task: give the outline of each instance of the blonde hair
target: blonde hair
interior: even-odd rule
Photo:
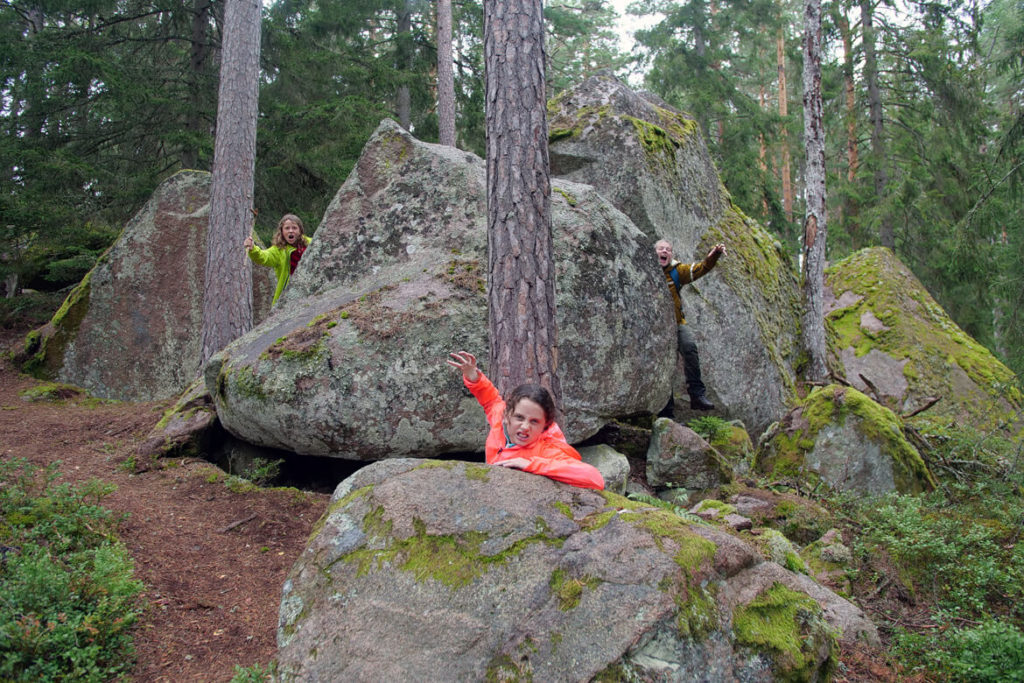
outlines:
[[[296,215],[290,213],[285,215],[280,219],[272,239],[273,246],[282,247],[289,246],[283,235],[283,227],[286,222],[291,221],[296,224],[300,231],[300,245],[304,240],[304,228],[302,220]]]

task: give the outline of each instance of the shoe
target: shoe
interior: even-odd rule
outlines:
[[[691,409],[702,411],[709,411],[715,409],[715,405],[704,396],[702,395],[691,398],[690,405]]]

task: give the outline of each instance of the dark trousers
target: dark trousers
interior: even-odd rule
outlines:
[[[699,357],[697,347],[694,339],[686,324],[677,325],[678,351],[682,357],[686,379],[687,391],[691,399],[705,396],[706,388],[702,381]]]
[[[683,360],[688,395],[691,400],[705,396],[706,388],[702,381],[698,351],[694,339],[686,325],[680,323],[677,327],[678,351]],[[660,417],[674,418],[675,403],[674,397],[671,393],[668,403],[659,413]]]

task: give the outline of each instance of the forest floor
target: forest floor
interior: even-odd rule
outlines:
[[[38,382],[18,373],[7,358],[0,361],[0,457],[22,457],[42,467],[59,461],[60,482],[78,484],[97,478],[118,488],[101,503],[124,517],[119,534],[135,561],[136,577],[144,583],[146,608],[135,633],[136,661],[130,677],[135,681],[230,681],[237,667],[265,666],[276,657],[276,629],[282,584],[306,542],[312,526],[326,508],[329,495],[287,489],[261,489],[237,492],[226,486],[224,472],[203,460],[175,459],[161,461],[160,467],[136,474],[126,464],[169,403],[105,403],[74,398],[58,402],[27,402],[18,394]],[[0,348],[9,349],[24,334],[3,330]]]
[[[289,488],[251,489],[227,486],[225,473],[203,459],[164,459],[153,469],[135,474],[133,454],[171,402],[137,403],[106,403],[76,397],[57,402],[28,402],[19,393],[39,383],[19,373],[5,354],[0,364],[0,458],[22,457],[42,467],[57,461],[62,482],[80,484],[96,478],[118,487],[101,504],[124,517],[119,534],[134,559],[137,578],[145,584],[145,610],[135,633],[136,661],[129,679],[150,682],[227,682],[235,673],[235,667],[267,666],[276,656],[276,630],[282,585],[329,500],[329,495]],[[881,651],[844,648],[841,658],[844,672],[837,681],[891,681],[897,679]],[[0,329],[0,350],[6,351],[22,340],[26,330]]]

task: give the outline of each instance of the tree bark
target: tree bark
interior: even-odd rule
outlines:
[[[803,288],[804,310],[802,321],[802,331],[804,346],[810,356],[806,376],[812,382],[823,382],[828,375],[824,321],[824,271],[827,224],[825,208],[825,155],[821,87],[821,0],[805,0],[803,88],[804,130],[806,157],[806,210],[804,228],[804,269]]]
[[[251,266],[243,251],[243,242],[251,232],[252,219],[258,91],[261,6],[259,0],[227,0],[224,21],[224,34],[221,61],[217,124],[211,185],[210,218],[207,242],[201,345],[203,363],[237,337],[251,329],[253,319]]]
[[[843,50],[843,74],[845,98],[845,110],[847,141],[847,182],[854,182],[859,163],[856,118],[856,103],[854,73],[854,60],[851,31],[849,21],[844,12],[844,7],[837,3],[834,7],[836,23],[841,35]]]
[[[451,0],[438,0],[437,15],[437,52],[438,110],[439,144],[456,147],[455,104],[452,47],[452,15]]]
[[[186,131],[192,135],[197,140],[202,131],[202,103],[203,79],[207,58],[210,52],[208,30],[212,0],[194,0],[192,11],[190,56],[188,80],[189,108],[185,125]],[[194,169],[198,167],[198,150],[196,144],[192,143],[185,146],[181,153],[181,164],[184,169]]]
[[[767,146],[763,132],[758,134],[759,148],[759,169],[766,185],[768,176],[767,171]],[[759,105],[764,111],[767,107],[766,87],[762,84],[759,89]],[[767,215],[769,208],[768,199],[768,195],[766,191],[762,191],[762,211]]]
[[[791,181],[791,165],[787,126],[788,112],[788,93],[786,73],[784,29],[780,28],[777,37],[778,102],[779,114],[781,121],[780,139],[781,143],[781,175],[783,207],[786,220],[791,223],[793,219],[793,193]]]
[[[864,77],[867,85],[871,126],[872,126],[871,141],[875,196],[880,199],[885,196],[888,181],[886,152],[884,138],[883,112],[879,86],[873,19],[872,0],[861,0],[864,59]],[[895,250],[894,235],[891,221],[883,212],[879,227],[879,238],[882,246]]]
[[[484,0],[484,46],[486,85],[486,144],[489,277],[488,282],[490,357],[489,371],[502,394],[520,384],[532,381],[548,388],[559,402],[561,392],[557,372],[557,333],[554,296],[555,274],[552,253],[548,140],[546,120],[544,28],[541,0]]]
[[[412,14],[411,3],[407,0],[403,4],[397,19],[397,49],[396,70],[401,74],[408,75],[411,70],[412,51],[411,46],[411,22]],[[396,111],[401,127],[408,131],[411,126],[411,96],[408,84],[402,83],[398,88],[396,95]]]
[[[842,68],[845,97],[844,117],[846,126],[846,156],[847,164],[846,183],[852,186],[855,181],[859,165],[859,147],[857,133],[856,88],[852,30],[846,14],[847,6],[845,2],[837,2],[832,5],[834,21],[840,33],[843,49],[843,57]],[[859,208],[852,192],[845,192],[840,209],[839,222],[850,237],[851,244],[855,250],[866,246],[858,216]]]

